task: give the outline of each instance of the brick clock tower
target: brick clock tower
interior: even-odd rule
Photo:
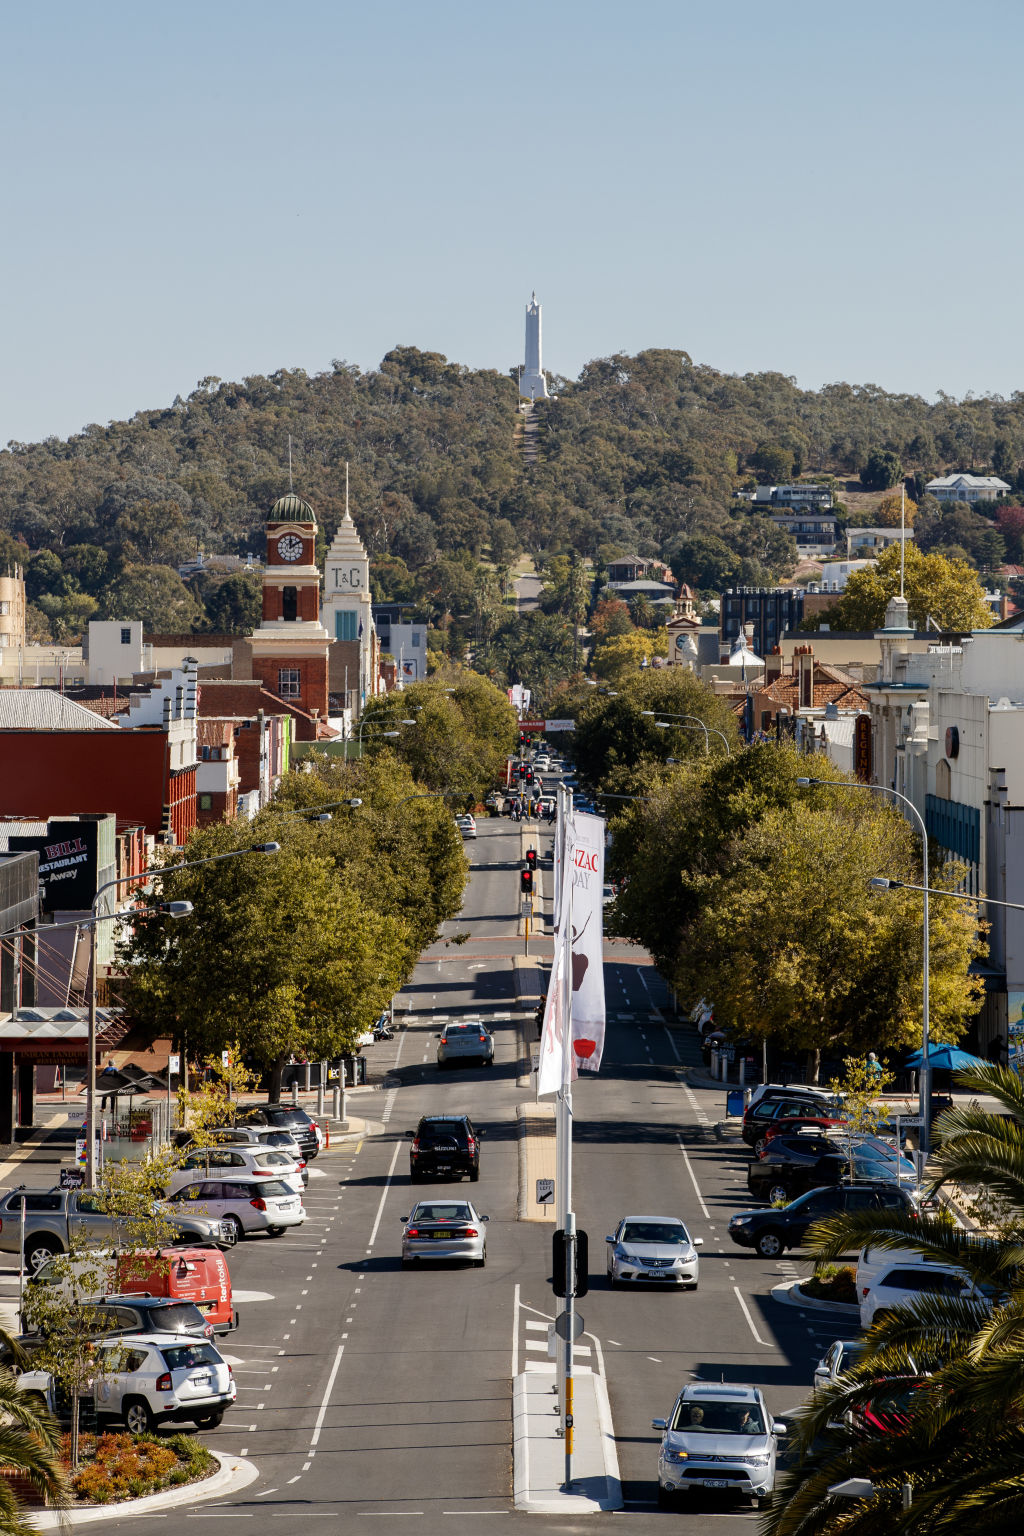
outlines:
[[[262,599],[262,622],[251,638],[253,677],[259,677],[268,691],[326,723],[328,712],[328,660],[331,638],[320,622],[320,574],[315,557],[316,521],[311,505],[292,493],[275,502],[266,523],[267,550]]]

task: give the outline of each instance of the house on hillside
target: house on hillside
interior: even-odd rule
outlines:
[[[926,492],[941,502],[961,502],[969,504],[997,500],[1008,493],[1011,488],[1008,483],[996,476],[978,476],[966,473],[956,473],[933,479],[926,484]]]

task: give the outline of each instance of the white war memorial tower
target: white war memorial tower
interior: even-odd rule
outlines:
[[[541,343],[541,307],[534,292],[526,309],[525,336],[525,364],[520,383],[520,396],[530,400],[548,396],[548,389],[542,366]]]

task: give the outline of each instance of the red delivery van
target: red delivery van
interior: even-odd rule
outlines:
[[[209,1321],[215,1334],[222,1334],[238,1327],[238,1315],[233,1306],[230,1274],[224,1254],[215,1248],[176,1248],[124,1256],[118,1260],[117,1284],[121,1293],[141,1293],[193,1302]]]

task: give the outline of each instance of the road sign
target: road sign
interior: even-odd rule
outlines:
[[[920,1127],[923,1123],[921,1116],[906,1116],[898,1115],[894,1117],[901,1128],[908,1127]]]
[[[554,1325],[555,1332],[559,1338],[565,1339],[569,1338],[569,1314],[563,1311],[556,1319]],[[571,1314],[572,1326],[572,1339],[578,1338],[584,1332],[584,1318],[579,1312],[575,1311]]]
[[[550,719],[545,722],[546,733],[566,731],[574,731],[576,728],[576,722],[571,719]]]
[[[180,1053],[170,1053],[168,1060],[168,1074],[180,1074]]]
[[[553,1179],[539,1178],[536,1181],[536,1195],[537,1203],[543,1205],[554,1203],[555,1184]]]

